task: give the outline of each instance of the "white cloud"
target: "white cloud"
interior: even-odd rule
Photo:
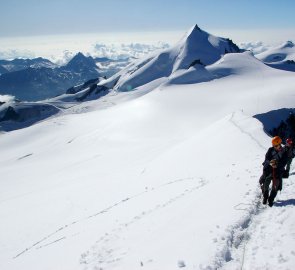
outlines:
[[[8,60],[18,58],[34,58],[35,56],[35,55],[32,51],[28,50],[10,49],[12,50],[6,50],[0,51],[0,59]]]
[[[170,44],[163,42],[158,42],[153,44],[137,43],[131,43],[111,44],[97,43],[93,45],[93,52],[90,54],[96,57],[106,57],[117,60],[118,59],[122,59],[132,57],[139,58],[156,50],[162,49],[169,48]]]
[[[52,55],[48,58],[55,63],[59,65],[64,65],[70,61],[74,56],[77,53],[68,50],[64,50],[61,54],[53,55]]]
[[[258,54],[263,52],[269,49],[274,46],[266,44],[261,41],[258,41],[254,42],[242,42],[237,45],[242,49],[250,50],[251,51],[255,54]]]
[[[108,33],[86,34],[67,35],[45,36],[2,38],[0,36],[0,59],[29,58],[39,57],[40,56],[48,59],[57,64],[63,64],[69,61],[72,56],[79,52],[96,57],[107,57],[115,59],[122,59],[132,57],[138,58],[155,50],[165,48],[170,44],[174,44],[179,39],[180,33],[176,32],[147,32],[143,33]]]
[[[0,95],[0,102],[11,102],[15,100],[15,97],[10,95]]]

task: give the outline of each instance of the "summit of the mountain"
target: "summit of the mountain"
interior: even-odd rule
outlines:
[[[77,72],[85,71],[88,69],[97,69],[97,67],[95,61],[91,56],[87,57],[83,54],[84,53],[79,52],[72,58],[64,68],[65,69]]]
[[[240,52],[239,47],[233,43],[230,39],[223,38],[215,36],[203,30],[197,25],[191,28],[176,46],[179,51],[179,54],[173,70],[181,69],[185,69],[189,67],[193,59],[199,59],[203,64],[207,65],[212,64],[221,58],[221,56],[227,53],[235,53]]]
[[[294,46],[295,46],[293,42],[289,40],[290,41],[287,41],[280,46],[283,48],[294,48]]]

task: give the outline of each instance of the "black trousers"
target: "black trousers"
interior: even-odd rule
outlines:
[[[273,176],[274,175],[270,174],[266,176],[263,174],[260,178],[259,183],[260,183],[263,195],[264,198],[273,201],[275,198],[277,194],[278,190],[282,190],[282,178],[280,177],[275,177],[275,181],[273,181]],[[272,182],[271,191],[270,189],[270,185]],[[270,194],[269,192],[270,190]],[[275,182],[275,185],[274,183]]]

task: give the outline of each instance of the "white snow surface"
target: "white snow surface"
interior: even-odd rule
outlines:
[[[265,153],[270,144],[270,138],[263,132],[263,126],[254,115],[282,108],[294,108],[295,100],[294,89],[295,73],[269,68],[248,53],[228,54],[212,65],[204,67],[192,67],[185,71],[180,69],[169,77],[160,79],[143,86],[132,92],[113,92],[97,100],[86,102],[28,128],[0,134],[0,176],[0,269],[11,270],[72,270],[79,269],[128,270],[145,269],[149,270],[198,269],[293,269],[295,264],[294,167],[273,207],[261,206],[258,182]]]

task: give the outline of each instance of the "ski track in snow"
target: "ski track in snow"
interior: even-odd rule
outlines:
[[[122,227],[126,227],[130,225],[136,221],[142,218],[147,214],[149,214],[168,205],[181,198],[187,194],[192,192],[204,186],[207,182],[202,179],[194,177],[189,177],[173,180],[158,186],[138,193],[134,195],[127,197],[109,206],[98,212],[67,224],[59,228],[55,231],[36,242],[19,253],[12,258],[15,259],[29,251],[33,249],[33,248],[40,249],[66,239],[67,237],[63,236],[48,243],[42,245],[43,242],[51,238],[57,234],[79,223],[84,222],[88,220],[109,212],[113,209],[141,196],[155,191],[164,187],[186,181],[194,181],[199,179],[198,185],[190,189],[186,189],[179,195],[170,199],[166,203],[158,205],[150,210],[144,211],[138,215],[134,217],[131,221],[127,223],[121,224],[119,228],[114,231],[120,231]],[[86,257],[84,254],[80,257]],[[107,232],[105,235],[108,235]],[[104,240],[104,236],[102,237]]]
[[[148,216],[149,215],[174,203],[185,196],[198,190],[208,183],[204,179],[200,179],[197,185],[191,188],[187,188],[179,194],[171,198],[164,203],[158,204],[151,208],[146,210],[142,210],[139,214],[135,216],[128,221],[121,224],[117,227],[106,233],[96,241],[95,245],[89,250],[82,254],[80,259],[80,263],[85,265],[85,269],[104,269],[110,264],[117,262],[122,260],[125,255],[127,255],[128,251],[127,249],[125,250],[114,249],[113,244],[109,245],[109,244],[120,239],[120,233],[121,233],[129,229],[130,226]],[[187,180],[193,180],[196,178],[188,178],[186,179],[180,179],[168,182],[158,187],[159,188],[179,182]]]
[[[46,243],[48,244],[38,246],[37,249],[41,249],[42,248],[53,244],[62,240],[66,239],[66,237],[62,237],[58,239],[53,241],[54,242]]]
[[[28,157],[33,155],[33,153],[29,153],[31,154],[28,154],[18,158],[17,160],[21,160]]]

